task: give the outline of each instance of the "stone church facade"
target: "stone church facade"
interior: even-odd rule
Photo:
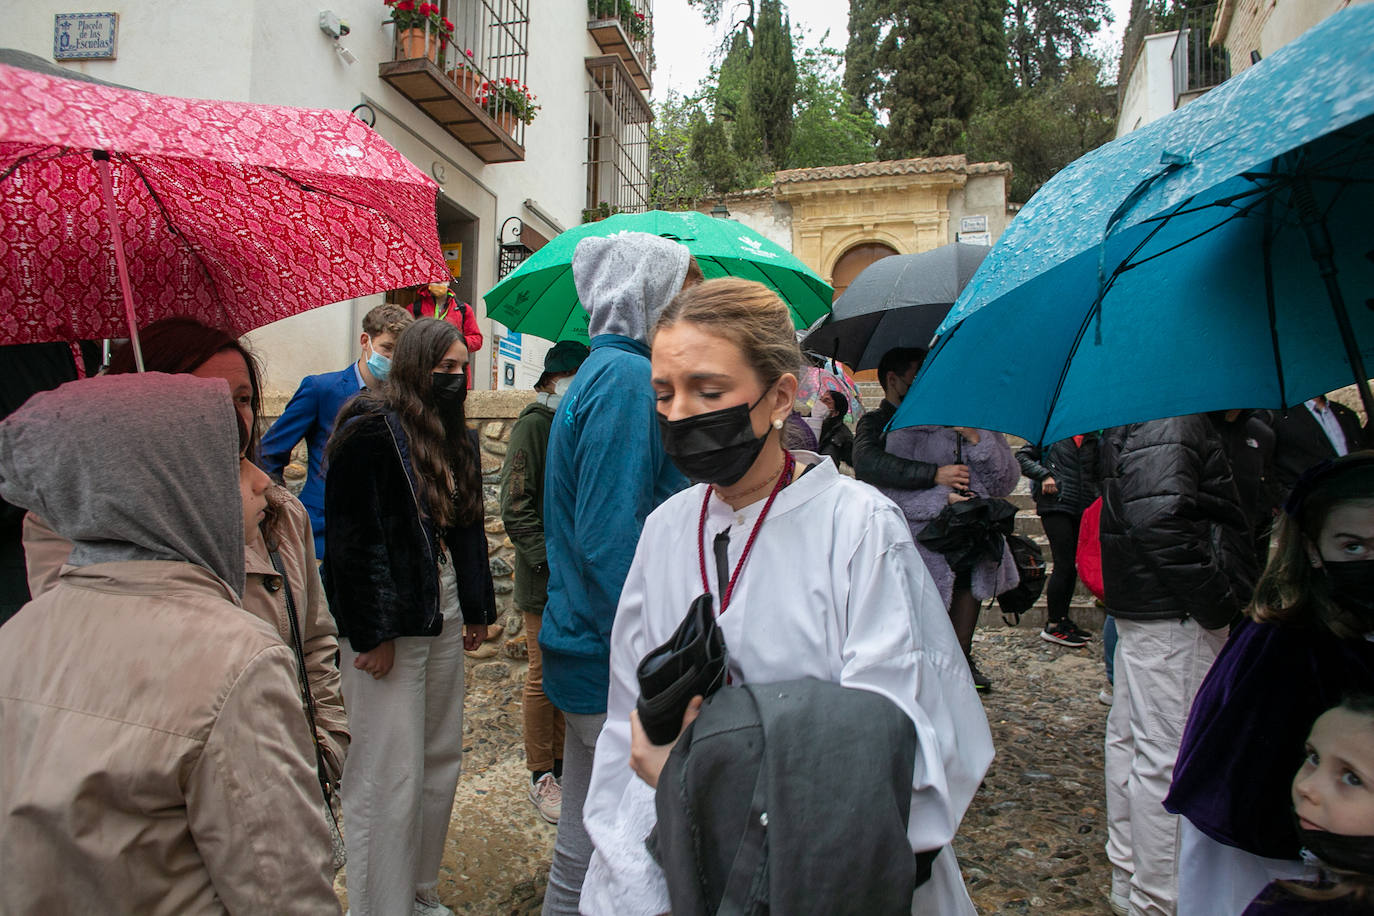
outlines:
[[[998,162],[970,162],[961,155],[778,171],[771,186],[727,195],[714,205],[728,210],[730,218],[749,226],[792,252],[841,293],[856,274],[873,261],[891,254],[917,253],[957,241],[993,245],[1014,215],[1016,207],[1008,205],[1007,192],[1012,172],[1010,164]],[[703,211],[712,203],[704,200]]]

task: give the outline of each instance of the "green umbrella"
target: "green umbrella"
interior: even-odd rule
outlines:
[[[582,238],[607,236],[626,231],[644,232],[680,241],[693,253],[706,278],[732,276],[758,281],[772,288],[789,307],[796,328],[807,328],[830,311],[833,289],[791,253],[739,222],[711,217],[697,211],[669,212],[658,210],[635,214],[620,214],[561,233],[483,296],[489,317],[516,331],[554,341],[566,339],[588,341],[587,315],[577,296],[570,265],[576,245]]]

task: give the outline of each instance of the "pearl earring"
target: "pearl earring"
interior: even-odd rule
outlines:
[[[772,421],[772,425],[774,429],[781,430],[783,426],[784,421],[780,418],[776,418]]]

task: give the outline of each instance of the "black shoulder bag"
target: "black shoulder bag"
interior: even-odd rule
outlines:
[[[336,873],[346,864],[346,853],[335,809],[338,803],[338,796],[329,776],[317,730],[315,705],[309,683],[304,653],[302,632],[289,580],[277,550],[269,550],[269,556],[274,569],[281,578],[291,635],[292,647],[296,657],[298,678],[304,707],[316,756],[317,774],[329,820],[332,845],[332,862]]]

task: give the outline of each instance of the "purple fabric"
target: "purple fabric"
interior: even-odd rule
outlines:
[[[1265,887],[1243,912],[1241,916],[1353,916],[1370,913],[1369,907],[1354,901],[1349,897],[1328,901],[1307,900],[1291,893],[1276,881]]]
[[[1002,433],[979,429],[980,436],[978,444],[962,442],[962,462],[970,468],[971,489],[976,496],[1005,497],[1012,492],[1020,476],[1020,467]],[[941,466],[956,463],[959,435],[952,427],[916,426],[892,430],[886,437],[886,451],[903,458],[928,462]],[[938,484],[928,489],[914,490],[879,487],[903,511],[914,539],[947,504],[951,488]],[[1017,586],[1020,578],[1009,548],[1005,546],[1000,564],[989,561],[975,567],[972,574],[972,592],[981,601]],[[917,546],[940,592],[946,607],[950,606],[955,576],[942,555],[929,550],[918,542]]]
[[[817,437],[800,413],[794,410],[784,421],[783,440],[784,446],[791,450],[802,450],[815,452],[818,447]]]
[[[1238,624],[1201,685],[1190,711],[1165,808],[1188,818],[1194,826],[1214,840],[1262,857],[1298,859],[1299,845],[1291,811],[1291,783],[1303,759],[1306,738],[1318,715],[1337,704],[1346,690],[1374,691],[1374,644],[1364,640],[1341,640],[1321,628],[1253,623],[1247,619]]]

